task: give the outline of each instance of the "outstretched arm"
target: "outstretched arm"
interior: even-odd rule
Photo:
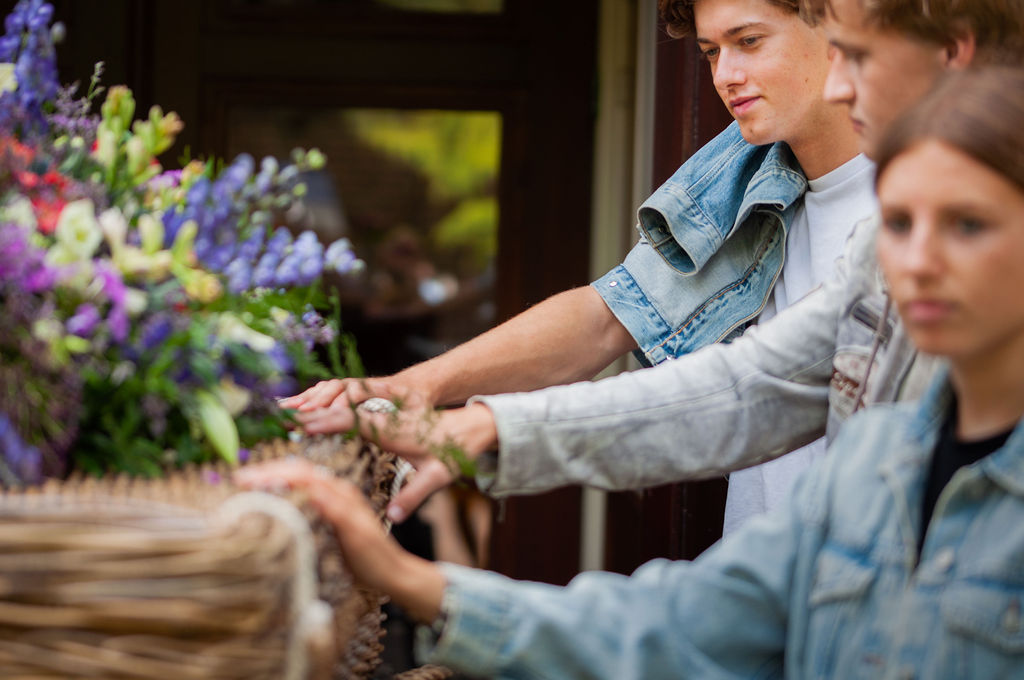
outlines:
[[[750,677],[781,672],[783,662],[800,664],[800,643],[806,636],[806,616],[802,616],[825,526],[823,516],[831,477],[820,465],[802,480],[786,508],[752,523],[692,563],[658,560],[645,565],[632,576],[594,572],[580,575],[567,587],[513,581],[496,574],[450,565],[435,565],[407,554],[385,535],[360,492],[349,484],[319,473],[306,461],[282,461],[237,471],[236,479],[245,486],[269,486],[283,482],[303,491],[335,527],[346,561],[357,581],[391,596],[421,622],[434,622],[443,610],[448,619],[439,640],[419,642],[426,659],[478,676],[517,678],[554,677],[633,678],[684,674],[699,677]]]
[[[590,378],[618,357],[637,346],[634,340],[591,286],[585,286],[554,295],[495,328],[439,356],[380,380],[393,389],[418,391],[431,406],[461,403],[473,395],[531,390]],[[283,401],[282,406],[305,412],[327,407],[342,395],[350,402],[353,394],[345,394],[353,384],[353,380],[333,380],[320,383],[299,395]]]

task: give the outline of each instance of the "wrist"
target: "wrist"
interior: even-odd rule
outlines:
[[[447,582],[439,566],[435,563],[404,552],[400,557],[399,568],[394,570],[396,576],[388,594],[398,604],[417,622],[429,625],[439,619],[442,609],[442,602]]]
[[[449,430],[470,460],[475,460],[486,451],[496,449],[498,445],[497,429],[492,411],[485,404],[477,402],[445,413],[454,420],[453,427]]]
[[[405,388],[416,392],[431,406],[438,404],[438,400],[442,396],[440,383],[437,379],[436,371],[431,370],[430,361],[414,365],[395,374],[392,378],[393,382]]]

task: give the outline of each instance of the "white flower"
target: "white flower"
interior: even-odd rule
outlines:
[[[251,402],[252,395],[250,391],[240,386],[229,377],[223,377],[215,390],[215,393],[233,418],[238,416],[246,410]]]
[[[146,310],[148,303],[148,297],[145,292],[136,288],[125,287],[125,308],[129,316],[136,317]]]
[[[106,209],[99,217],[99,223],[110,247],[112,252],[116,254],[125,243],[128,229],[128,223],[121,211],[117,207]]]
[[[37,221],[30,201],[22,195],[15,199],[4,206],[0,212],[0,218],[5,222],[18,224],[23,227],[34,231],[37,227]]]
[[[275,340],[269,336],[254,330],[242,322],[236,315],[229,313],[224,313],[219,316],[217,334],[222,340],[246,345],[258,352],[269,352],[275,345]]]
[[[138,227],[141,239],[142,251],[148,255],[152,255],[158,251],[163,247],[164,236],[165,232],[163,223],[156,217],[148,213],[139,216]]]
[[[96,218],[93,203],[88,199],[81,199],[67,204],[62,210],[58,218],[55,230],[57,245],[61,246],[65,252],[78,261],[89,259],[95,252],[103,238],[99,223]]]

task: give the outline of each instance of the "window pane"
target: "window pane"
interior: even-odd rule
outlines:
[[[306,211],[280,217],[292,229],[314,228],[326,242],[346,235],[368,266],[359,282],[339,281],[344,302],[342,326],[356,335],[359,352],[371,373],[388,373],[436,354],[491,327],[496,319],[493,289],[498,218],[497,190],[502,118],[497,112],[358,109],[306,110],[282,107],[236,109],[230,113],[228,149],[230,156],[242,151],[286,159],[293,147],[319,147],[329,159],[323,171],[305,178],[308,190]]]

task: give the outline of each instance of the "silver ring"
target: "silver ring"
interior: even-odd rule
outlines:
[[[387,399],[379,397],[373,397],[361,403],[357,408],[368,413],[391,413],[396,411],[397,409],[393,402]]]

